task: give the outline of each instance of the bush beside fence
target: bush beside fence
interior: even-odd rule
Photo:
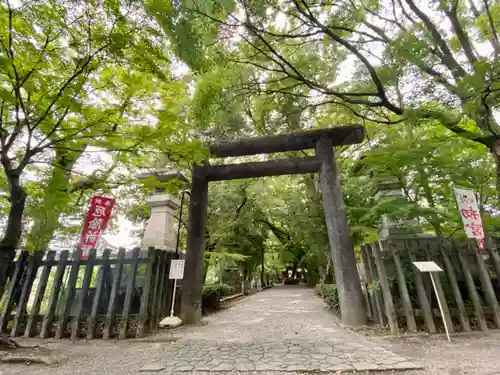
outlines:
[[[38,336],[42,338],[53,337],[58,339],[69,337],[73,339],[84,337],[91,339],[99,337],[124,339],[130,337],[142,337],[158,329],[159,320],[169,314],[173,284],[173,280],[168,279],[170,261],[176,256],[173,252],[151,249],[143,251],[137,248],[129,252],[121,248],[115,256],[107,249],[98,257],[95,250],[90,250],[88,259],[81,260],[81,251],[77,250],[70,255],[68,250],[56,254],[53,250],[45,253],[37,252],[31,255],[25,252],[20,253],[13,265],[9,285],[1,299],[0,312],[0,333],[10,333],[13,337],[20,336],[29,337]]]

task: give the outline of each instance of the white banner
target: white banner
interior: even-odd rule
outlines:
[[[484,231],[480,214],[474,191],[472,190],[456,188],[454,190],[459,212],[461,216],[468,239],[469,238],[473,238],[477,239],[479,248],[484,248]]]

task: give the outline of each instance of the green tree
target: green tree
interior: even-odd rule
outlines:
[[[86,187],[94,189],[118,182],[109,176],[109,168],[99,173],[85,173],[79,179],[75,166],[78,160],[90,147],[108,152],[113,160],[111,164],[118,168],[146,163],[161,151],[171,155],[190,154],[185,148],[172,145],[186,139],[187,127],[181,116],[186,84],[171,80],[170,62],[161,32],[136,3],[115,1],[93,2],[62,1],[21,2],[17,6],[3,0],[0,5],[0,155],[9,205],[5,232],[0,242],[0,293],[4,287],[7,274],[6,269],[20,240],[29,186],[36,185],[27,181],[32,174],[43,175],[39,181],[46,186],[29,190],[40,192],[38,201],[42,210],[32,210],[35,226],[30,241],[39,237],[44,248],[58,224],[61,212],[73,194]]]
[[[500,51],[498,32],[499,4],[486,0],[479,7],[472,1],[467,2],[434,0],[429,2],[406,0],[388,2],[352,0],[310,2],[303,0],[287,0],[278,2],[265,0],[236,0],[208,3],[201,1],[181,1],[166,14],[167,19],[183,20],[170,32],[178,33],[180,28],[191,31],[185,34],[191,49],[206,52],[218,37],[217,51],[226,64],[243,64],[258,68],[259,72],[249,78],[246,87],[251,92],[265,92],[279,95],[284,93],[304,98],[306,106],[335,105],[345,107],[359,118],[383,124],[398,123],[402,121],[418,123],[428,118],[434,119],[436,124],[447,128],[456,134],[486,146],[492,153],[497,166],[497,189],[500,193],[500,158],[496,141],[500,130],[495,114],[499,104],[498,55]],[[191,54],[183,57],[187,63],[193,65]],[[161,9],[163,2],[156,0],[154,9]],[[209,56],[204,63],[211,64],[213,55],[204,53]],[[209,32],[204,34],[204,21]]]

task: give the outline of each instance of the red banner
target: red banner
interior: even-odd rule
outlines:
[[[87,259],[89,250],[96,247],[98,241],[102,232],[106,227],[110,218],[115,202],[114,198],[108,198],[100,196],[95,196],[91,198],[89,210],[85,221],[78,248],[82,250],[82,259]]]

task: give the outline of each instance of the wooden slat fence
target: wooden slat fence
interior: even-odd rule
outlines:
[[[485,249],[478,249],[474,242],[462,243],[440,238],[380,241],[361,246],[364,273],[363,285],[367,294],[366,298],[370,318],[381,325],[389,327],[391,333],[426,331],[433,333],[444,329],[436,297],[428,273],[419,273],[410,262],[417,261],[435,261],[444,271],[436,274],[436,285],[438,292],[446,302],[443,307],[444,316],[451,331],[469,332],[473,330],[487,331],[489,329],[500,328],[500,258],[497,247],[497,241],[489,240]]]
[[[123,339],[133,337],[139,338],[157,330],[159,321],[169,314],[173,284],[168,278],[170,261],[178,256],[171,252],[153,249],[143,250],[136,248],[130,252],[120,249],[116,255],[107,249],[97,256],[96,250],[90,250],[87,260],[81,259],[81,251],[77,250],[70,254],[68,250],[57,253],[53,251],[18,254],[12,268],[10,280],[5,293],[0,299],[0,332],[16,336],[49,338],[47,337],[79,339],[84,337],[88,339],[101,338],[107,339],[114,338]]]

